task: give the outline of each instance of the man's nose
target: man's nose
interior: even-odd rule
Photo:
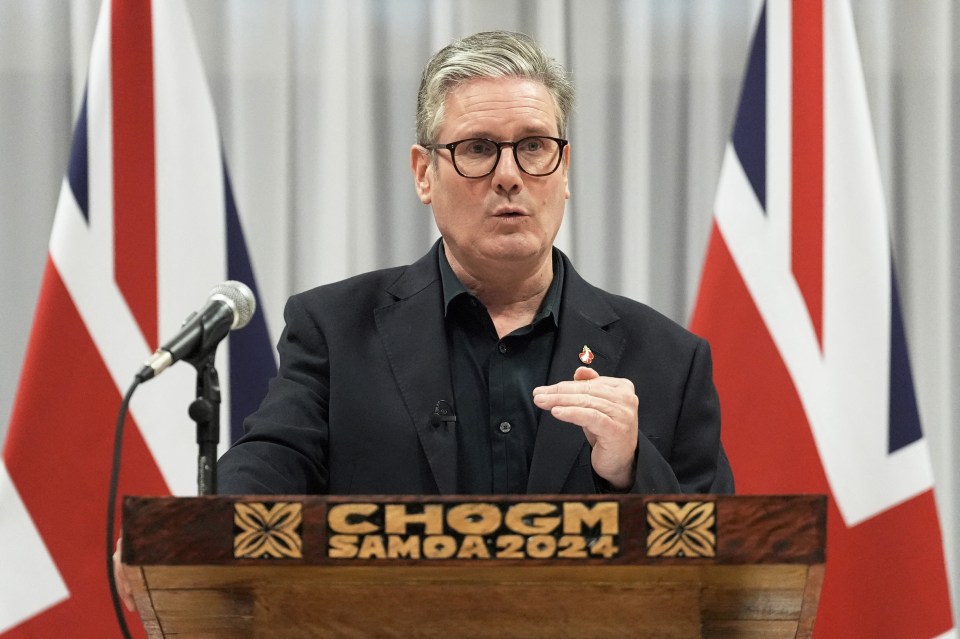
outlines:
[[[523,187],[523,179],[522,172],[517,164],[512,147],[504,147],[501,152],[499,160],[493,174],[493,185],[497,190],[501,190],[508,194],[512,194],[520,191]]]

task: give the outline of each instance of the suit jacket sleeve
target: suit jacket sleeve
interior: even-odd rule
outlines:
[[[711,492],[733,492],[733,478],[720,441],[720,408],[718,395],[712,380],[712,362],[709,345],[705,340],[698,338],[680,410],[680,418],[671,456],[672,465],[676,471],[682,492],[706,493]]]
[[[686,379],[681,392],[676,424],[669,450],[660,450],[644,432],[644,426],[641,419],[637,458],[637,473],[632,492],[681,493],[732,493],[734,489],[733,475],[720,440],[720,410],[718,396],[712,380],[712,364],[708,342],[696,337],[696,344],[689,362]]]
[[[328,347],[323,334],[297,297],[288,299],[284,312],[286,325],[279,341],[280,369],[259,409],[245,420],[245,433],[218,461],[219,494],[297,494],[326,492],[328,474],[327,461],[328,440],[329,364]]]

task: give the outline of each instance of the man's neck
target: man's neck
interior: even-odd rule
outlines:
[[[554,277],[552,252],[548,252],[544,257],[528,263],[497,264],[487,268],[464,264],[448,251],[447,258],[454,273],[467,289],[479,299],[487,309],[500,337],[531,323],[541,305]]]

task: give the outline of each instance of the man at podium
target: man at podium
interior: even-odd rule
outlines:
[[[291,296],[285,308],[286,325],[279,342],[280,369],[259,409],[245,421],[245,433],[218,462],[221,494],[456,494],[651,492],[733,492],[733,478],[720,441],[720,417],[708,344],[645,305],[601,290],[583,280],[565,255],[553,246],[564,212],[573,149],[565,136],[574,93],[566,72],[527,35],[485,31],[455,42],[435,54],[424,69],[417,104],[416,140],[409,157],[419,200],[430,206],[442,238],[415,264],[368,273]]]

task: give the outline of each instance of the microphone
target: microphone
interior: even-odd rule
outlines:
[[[455,424],[457,419],[453,409],[447,401],[443,400],[439,400],[436,404],[433,412],[430,416],[430,422],[432,426],[437,427],[447,424]]]
[[[206,304],[198,311],[187,317],[178,333],[145,361],[143,366],[136,376],[141,383],[153,378],[175,362],[184,360],[194,364],[209,355],[230,330],[242,328],[248,324],[256,309],[256,302],[253,293],[247,285],[239,281],[230,280],[213,288],[210,293]]]

